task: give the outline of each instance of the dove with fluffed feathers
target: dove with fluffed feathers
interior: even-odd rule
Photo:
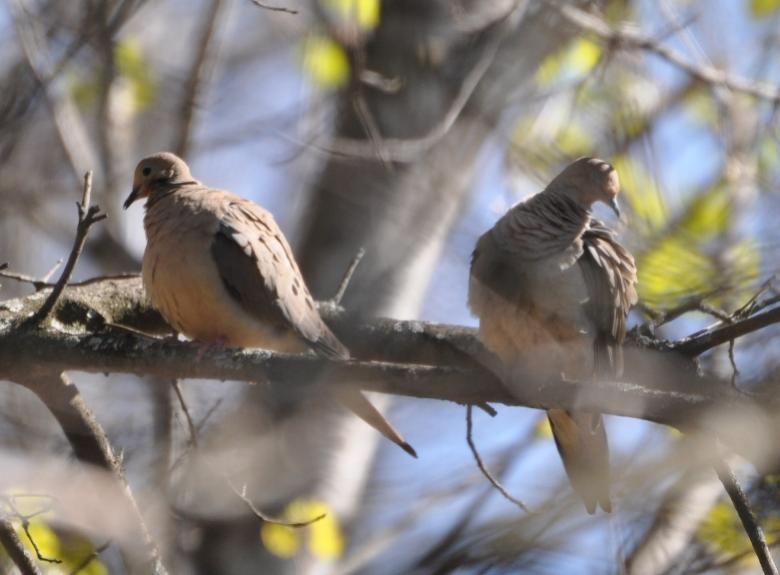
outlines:
[[[468,302],[470,309],[479,319],[479,336],[484,345],[498,357],[503,369],[502,377],[508,386],[522,385],[524,379],[540,381],[559,376],[580,380],[618,376],[622,371],[622,349],[628,313],[637,300],[635,262],[630,253],[618,242],[610,229],[590,214],[594,202],[603,202],[620,215],[617,198],[620,188],[618,173],[608,162],[594,158],[580,158],[567,167],[541,192],[515,205],[488,231],[479,238],[471,262]],[[556,409],[547,411],[552,431],[567,474],[574,490],[583,501],[589,513],[594,513],[598,505],[607,512],[611,511],[608,441],[601,414]]]
[[[138,199],[146,198],[144,224],[147,240],[142,269],[144,286],[152,302],[171,326],[183,335],[203,343],[215,343],[235,347],[258,347],[283,352],[300,352],[309,347],[324,358],[349,359],[349,351],[325,324],[305,283],[288,242],[270,213],[255,203],[226,191],[210,188],[193,178],[185,161],[168,151],[141,159],[135,170],[132,190],[124,204],[125,209]],[[339,389],[333,393],[342,403],[408,453],[416,457],[415,451],[360,391]]]

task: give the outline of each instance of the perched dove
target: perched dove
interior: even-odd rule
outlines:
[[[479,238],[472,257],[468,306],[480,320],[479,333],[483,344],[501,360],[508,385],[523,385],[523,376],[540,379],[562,376],[578,380],[619,375],[622,370],[622,345],[627,315],[636,300],[636,270],[633,258],[617,241],[605,225],[591,217],[591,204],[600,201],[609,206],[619,215],[617,196],[620,188],[618,174],[610,164],[595,158],[581,158],[572,163],[541,192],[514,206],[487,232]],[[548,415],[557,446],[573,488],[583,500],[589,513],[594,513],[598,503],[605,511],[610,512],[608,443],[601,414],[550,410]]]
[[[349,359],[349,351],[324,323],[306,285],[287,241],[270,213],[256,204],[225,191],[209,188],[193,178],[186,163],[174,154],[165,152],[142,159],[134,172],[133,189],[124,204],[125,209],[138,199],[147,198],[144,224],[148,242],[143,259],[143,279],[146,291],[167,322],[179,332],[197,341],[239,347],[258,347],[286,352],[304,351],[307,346],[326,358]],[[415,457],[415,451],[360,391],[339,391],[336,396],[349,408],[393,442]]]

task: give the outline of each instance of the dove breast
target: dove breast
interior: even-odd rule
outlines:
[[[272,317],[263,321],[249,313],[231,296],[212,258],[211,250],[223,223],[223,211],[228,202],[214,202],[215,192],[219,193],[222,200],[231,194],[203,187],[191,188],[184,193],[170,193],[147,205],[147,212],[144,220],[148,241],[143,260],[143,281],[148,294],[165,319],[179,332],[193,339],[206,342],[221,341],[227,345],[239,347],[260,347],[291,352],[305,349],[305,345],[281,322]],[[250,246],[247,239],[241,248],[249,250]]]

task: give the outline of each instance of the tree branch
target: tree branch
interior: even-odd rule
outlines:
[[[30,323],[37,324],[45,320],[56,305],[62,292],[69,281],[82,251],[89,231],[92,225],[106,218],[105,214],[100,213],[99,206],[90,206],[92,187],[92,172],[88,171],[84,176],[84,183],[81,203],[77,203],[78,211],[78,224],[73,246],[63,272],[41,307],[30,319]]]
[[[778,571],[773,559],[761,526],[750,507],[748,499],[741,487],[732,469],[725,459],[715,463],[716,473],[732,501],[755,552],[763,571],[767,575],[778,575]]]
[[[690,356],[696,356],[714,347],[776,323],[780,323],[780,306],[741,320],[730,323],[721,322],[711,327],[676,342],[673,347],[680,352]]]
[[[2,517],[0,520],[0,542],[13,563],[22,575],[43,575],[30,553],[26,550],[13,525],[9,519]]]
[[[655,39],[630,28],[614,28],[596,16],[573,5],[556,0],[551,2],[565,19],[583,31],[596,35],[613,47],[645,50],[654,54],[700,81],[713,86],[721,87],[753,96],[774,103],[780,103],[780,91],[775,86],[730,74],[716,67],[704,64],[696,64],[687,59],[684,55]]]

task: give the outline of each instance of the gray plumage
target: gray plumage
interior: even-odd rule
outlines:
[[[487,232],[479,238],[472,258],[468,305],[480,319],[480,336],[486,347],[495,353],[506,367],[509,386],[518,385],[518,367],[530,378],[567,377],[577,379],[618,375],[622,370],[622,346],[628,312],[636,300],[636,271],[633,259],[604,224],[591,218],[590,208],[594,202],[601,201],[617,210],[618,176],[613,167],[599,159],[583,158],[571,164],[540,193],[513,207]],[[594,512],[597,502],[604,510],[610,511],[608,445],[601,414],[550,410],[549,415],[554,436],[566,470],[574,488],[582,498],[589,512]]]

